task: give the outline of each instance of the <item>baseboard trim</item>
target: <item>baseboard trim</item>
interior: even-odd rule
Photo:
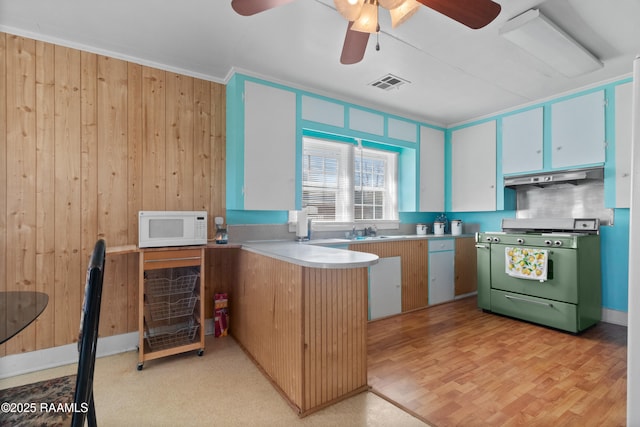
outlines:
[[[624,326],[628,326],[628,313],[626,312],[615,310],[603,308],[602,313],[602,321],[608,323],[620,325]]]
[[[0,357],[0,379],[7,378],[28,373],[57,367],[77,363],[78,357],[77,343],[66,345],[39,350]],[[137,332],[122,334],[98,339],[97,350],[97,358],[134,350],[137,350],[139,333]],[[213,319],[205,319],[205,335],[212,335],[214,330],[214,323]]]

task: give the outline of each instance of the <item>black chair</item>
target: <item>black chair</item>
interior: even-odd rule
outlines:
[[[89,426],[97,426],[93,390],[93,382],[104,271],[106,247],[105,241],[101,239],[96,242],[91,256],[86,277],[84,300],[81,313],[80,332],[78,342],[79,357],[77,374],[3,390],[0,390],[0,402],[23,404],[27,402],[45,402],[49,404],[68,404],[72,411],[57,411],[37,406],[35,411],[24,411],[9,413],[0,412],[0,426],[67,425],[69,416],[71,416],[71,427],[83,427],[86,419]],[[75,391],[73,385],[75,379]]]

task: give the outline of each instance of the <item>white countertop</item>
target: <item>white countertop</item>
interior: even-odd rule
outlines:
[[[468,237],[474,235],[468,234],[454,236],[450,234],[440,235],[428,234],[426,235],[414,235],[382,236],[370,238],[358,239],[326,238],[302,242],[286,240],[260,240],[243,242],[241,248],[257,253],[302,266],[316,268],[353,268],[366,267],[378,263],[378,256],[373,254],[347,250],[346,246],[352,244],[368,243],[403,240],[431,239]],[[330,246],[342,246],[340,248]]]
[[[298,265],[315,268],[324,268],[329,269],[333,268],[344,269],[366,267],[378,263],[378,256],[366,253],[328,247],[318,246],[307,242],[279,241],[256,241],[254,242],[243,242],[242,248],[259,254],[268,256]],[[344,242],[349,242],[345,238]],[[337,241],[342,239],[334,239]]]

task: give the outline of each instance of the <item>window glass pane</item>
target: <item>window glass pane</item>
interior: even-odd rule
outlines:
[[[316,221],[337,222],[351,222],[355,220],[397,220],[397,154],[389,151],[360,148],[355,145],[305,137],[303,143],[302,176],[302,207],[315,206],[319,212],[310,216]]]

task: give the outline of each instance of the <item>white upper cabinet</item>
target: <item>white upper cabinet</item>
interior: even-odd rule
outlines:
[[[460,129],[453,132],[451,141],[452,153],[452,174],[451,178],[452,190],[451,208],[453,212],[472,211],[496,211],[496,122],[492,120],[481,124]]]
[[[632,83],[628,83],[616,86],[615,91],[615,168],[616,172],[615,179],[615,207],[620,208],[630,208],[631,182],[631,158],[632,136]]]
[[[387,122],[388,124],[388,137],[415,143],[417,135],[417,124],[409,122],[392,118],[388,118]]]
[[[342,128],[345,126],[345,107],[342,105],[318,98],[307,96],[301,96],[302,108],[302,119],[312,121]]]
[[[502,121],[502,174],[522,173],[540,170],[543,168],[543,108],[540,107],[516,114],[504,117]]]
[[[605,162],[605,105],[604,90],[552,104],[551,109],[552,168],[557,169],[601,163]]]
[[[296,93],[269,86],[245,81],[244,166],[244,210],[295,210],[296,127]]]
[[[444,132],[439,130],[423,126],[420,127],[420,178],[419,201],[419,210],[422,212],[443,212],[445,209],[445,185],[444,181],[445,173],[445,139]]]
[[[382,115],[359,109],[355,108],[349,108],[349,128],[353,130],[359,131],[381,136],[384,135],[384,116]]]

